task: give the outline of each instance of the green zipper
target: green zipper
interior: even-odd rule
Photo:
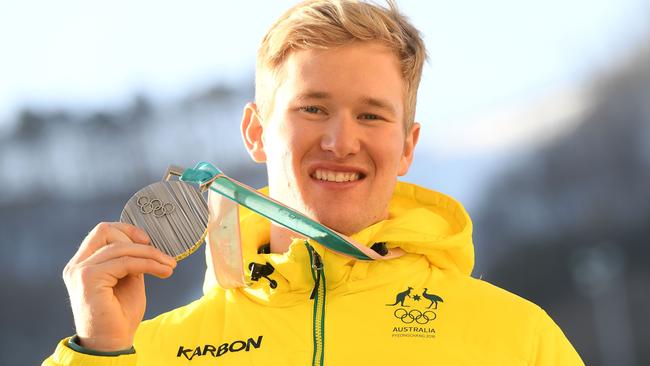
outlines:
[[[313,319],[313,343],[314,341],[313,352],[312,365],[317,366],[322,366],[324,363],[324,328],[326,284],[322,260],[320,256],[306,240],[305,242],[310,258],[311,271],[314,282],[314,286],[310,298],[314,300]]]

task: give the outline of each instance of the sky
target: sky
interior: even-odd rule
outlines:
[[[268,27],[293,1],[248,1],[228,2],[209,0],[184,1],[122,0],[107,1],[69,0],[48,1],[28,0],[14,1],[0,0],[0,129],[6,126],[23,106],[81,108],[118,107],[139,92],[160,101],[175,100],[194,90],[219,82],[252,82],[257,45]],[[397,0],[400,8],[422,32],[430,58],[425,68],[420,90],[417,119],[431,128],[422,130],[434,141],[445,142],[436,136],[462,134],[480,124],[479,129],[490,130],[489,120],[504,122],[500,115],[509,115],[510,110],[555,95],[575,95],[579,85],[626,56],[631,48],[650,32],[650,4],[648,0],[556,0],[534,1],[512,0],[477,1],[473,0],[433,1]]]

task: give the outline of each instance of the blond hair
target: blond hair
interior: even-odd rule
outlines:
[[[274,23],[263,39],[257,55],[255,97],[260,113],[266,117],[271,113],[276,90],[279,85],[280,74],[283,64],[292,51],[318,48],[326,49],[344,45],[356,41],[379,41],[394,51],[399,60],[402,76],[405,82],[404,109],[405,128],[408,132],[414,121],[418,86],[421,78],[423,64],[426,57],[426,51],[418,30],[410,24],[405,16],[400,14],[394,1],[388,0],[388,8],[361,1],[349,0],[309,0],[292,7]]]

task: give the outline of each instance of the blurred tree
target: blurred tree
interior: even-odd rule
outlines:
[[[46,117],[35,111],[30,109],[24,109],[19,113],[17,126],[15,133],[16,138],[20,139],[31,140],[35,139],[42,135],[45,125]]]
[[[126,114],[124,119],[125,123],[140,123],[145,121],[151,117],[154,109],[150,100],[144,95],[139,94],[135,96],[131,105],[125,113]]]

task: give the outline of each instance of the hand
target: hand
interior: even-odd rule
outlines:
[[[167,278],[171,275],[176,265],[176,260],[148,244],[150,240],[147,234],[141,229],[129,224],[117,222],[111,223],[104,222],[97,225],[86,237],[76,253],[64,268],[63,275],[70,299],[77,333],[82,346],[91,349],[101,351],[116,351],[130,348],[133,344],[134,335],[144,315],[146,303],[144,272],[160,278]]]

